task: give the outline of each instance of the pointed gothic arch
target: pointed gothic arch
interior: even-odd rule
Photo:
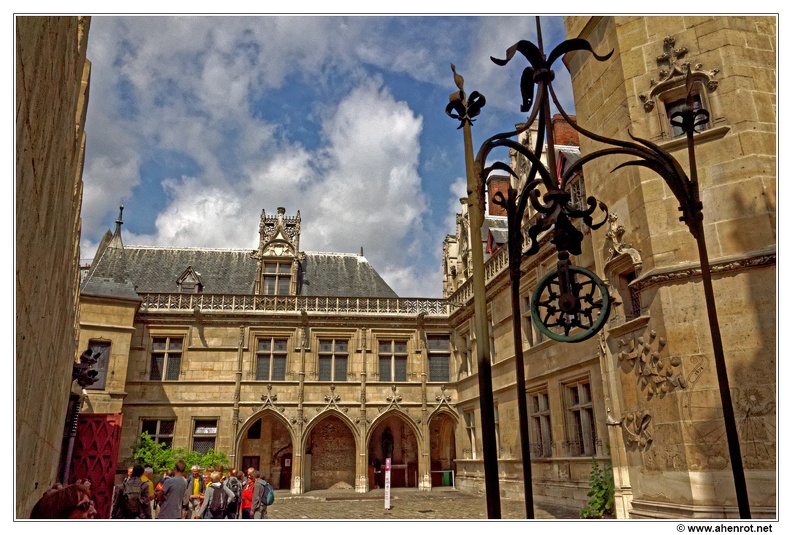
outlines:
[[[400,409],[392,409],[383,412],[372,421],[366,439],[365,445],[369,460],[369,464],[375,466],[375,486],[384,487],[384,471],[385,459],[390,455],[392,468],[391,481],[391,487],[417,487],[418,483],[419,462],[423,454],[423,435],[420,429],[407,413]]]
[[[341,411],[333,408],[325,410],[310,421],[307,425],[302,436],[301,449],[303,457],[302,465],[303,479],[303,492],[313,490],[355,488],[357,476],[357,460],[360,449],[360,434],[348,416]]]
[[[244,421],[236,438],[237,463],[240,469],[245,470],[251,466],[259,471],[263,477],[277,489],[284,489],[292,487],[290,470],[286,477],[281,477],[283,470],[283,457],[292,455],[299,440],[295,437],[293,428],[283,415],[272,407],[267,407],[257,411]]]

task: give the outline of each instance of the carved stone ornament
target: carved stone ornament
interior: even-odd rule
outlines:
[[[650,447],[653,440],[650,430],[650,426],[652,418],[649,412],[645,410],[641,412],[628,413],[624,416],[621,423],[625,445],[631,449],[645,449]]]
[[[262,411],[268,408],[275,410],[282,413],[285,411],[284,407],[276,407],[275,404],[278,398],[276,394],[272,394],[272,386],[270,382],[267,386],[267,394],[261,396],[261,400],[263,401],[263,404],[254,410],[258,412]]]
[[[259,248],[250,255],[254,258],[260,259],[264,256],[296,256],[299,250],[300,227],[301,219],[299,211],[296,216],[292,217],[285,216],[285,208],[279,207],[277,211],[277,216],[267,216],[264,210],[262,210],[259,229],[260,237]]]
[[[432,410],[429,416],[428,415],[427,421],[430,421],[433,415],[443,408],[443,405],[450,410],[454,410],[450,402],[452,398],[450,395],[445,393],[446,387],[445,385],[441,385],[440,389],[440,393],[435,396],[437,403]]]
[[[385,407],[379,407],[378,409],[380,413],[393,409],[403,411],[404,413],[404,409],[399,405],[402,400],[402,395],[396,392],[397,388],[396,385],[392,385],[391,390],[392,390],[392,394],[386,397],[386,401],[388,401],[389,405]]]
[[[679,282],[694,278],[701,277],[702,273],[700,266],[691,266],[655,273],[648,272],[646,276],[636,280],[632,284],[636,291],[641,291],[653,285]],[[717,260],[712,262],[710,266],[712,274],[720,274],[752,268],[772,265],[776,264],[776,252],[766,254],[760,254],[744,258],[729,260]]]
[[[315,412],[322,412],[334,409],[340,412],[344,413],[348,412],[348,408],[342,408],[337,404],[341,399],[340,395],[334,393],[335,385],[331,383],[330,387],[331,393],[323,398],[327,404],[325,407],[317,407]]]
[[[611,246],[608,250],[608,256],[605,263],[612,261],[621,254],[626,254],[630,256],[636,275],[640,274],[642,263],[642,259],[639,252],[633,248],[631,243],[627,243],[622,239],[625,233],[625,229],[623,225],[617,223],[618,215],[615,211],[608,215],[608,229],[606,232],[606,238],[611,242]]]
[[[650,80],[650,93],[640,93],[639,97],[646,112],[652,111],[655,106],[655,97],[660,93],[677,85],[679,81],[690,74],[693,79],[700,82],[706,87],[708,92],[716,91],[719,82],[713,78],[720,70],[714,69],[708,72],[704,72],[702,63],[697,63],[691,68],[690,63],[681,61],[686,55],[689,50],[685,47],[675,48],[675,38],[669,36],[664,38],[663,51],[656,59],[658,67],[658,78]]]
[[[636,374],[641,390],[647,390],[647,399],[651,400],[654,396],[662,396],[678,387],[683,389],[687,386],[681,370],[681,358],[677,356],[660,356],[666,345],[666,340],[662,337],[657,337],[656,331],[651,330],[647,339],[643,336],[636,339],[619,340],[618,345],[625,348],[618,355],[619,362],[623,372]]]

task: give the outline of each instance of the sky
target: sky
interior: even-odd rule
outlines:
[[[124,204],[122,236],[125,245],[256,249],[261,210],[275,216],[278,206],[302,217],[300,250],[316,252],[360,253],[359,249],[400,297],[440,297],[442,292],[442,244],[446,235],[455,233],[455,217],[466,189],[462,132],[457,121],[444,114],[450,93],[456,92],[450,64],[465,78],[465,92],[480,91],[488,101],[473,126],[474,150],[493,134],[507,131],[527,117],[520,110],[519,78],[527,62],[520,56],[502,68],[492,63],[490,56],[505,58],[507,48],[523,38],[537,43],[535,16],[118,16],[92,16],[87,53],[92,65],[88,112],[82,214],[81,259],[91,260],[104,232],[114,229],[120,204]],[[561,17],[541,17],[544,48],[548,51],[565,39]],[[554,86],[567,112],[574,113],[568,72],[558,60]]]

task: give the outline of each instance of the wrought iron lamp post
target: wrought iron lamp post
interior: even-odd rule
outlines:
[[[599,61],[607,61],[612,53],[598,56],[585,39],[564,40],[546,56],[543,48],[541,26],[537,17],[538,46],[523,39],[508,49],[505,60],[490,58],[498,65],[505,66],[519,51],[531,64],[523,70],[520,85],[522,99],[521,112],[529,113],[528,120],[518,130],[495,135],[483,143],[474,160],[470,130],[471,124],[485,103],[485,98],[476,91],[466,100],[461,76],[452,68],[459,92],[452,95],[445,113],[460,121],[464,134],[472,232],[479,232],[483,221],[483,202],[486,179],[495,170],[506,171],[519,182],[520,176],[502,161],[485,168],[486,159],[494,148],[509,147],[528,159],[530,169],[520,192],[510,187],[505,198],[499,191],[493,201],[506,208],[508,219],[508,239],[519,421],[527,518],[533,518],[529,440],[519,305],[520,266],[523,255],[534,255],[540,248],[540,236],[549,230],[551,243],[558,249],[557,269],[547,274],[538,284],[531,298],[531,315],[538,328],[547,336],[560,342],[579,342],[589,338],[602,329],[610,311],[610,297],[603,283],[593,272],[571,264],[570,255],[580,255],[583,235],[571,222],[579,218],[588,228],[597,229],[607,221],[607,206],[588,196],[586,209],[573,205],[567,185],[586,163],[600,157],[619,154],[638,158],[618,165],[614,170],[628,166],[641,166],[653,170],[662,177],[679,202],[683,220],[697,242],[729,450],[740,518],[750,518],[746,486],[715,304],[703,225],[702,205],[700,201],[693,135],[696,127],[709,119],[707,110],[694,110],[692,84],[688,76],[686,107],[671,116],[672,125],[681,127],[686,132],[691,179],[670,154],[652,142],[631,136],[632,142],[606,138],[582,128],[563,110],[552,88],[554,61],[571,51],[588,51]],[[584,156],[560,174],[556,167],[550,105],[550,98],[569,125],[584,136],[610,146]],[[490,482],[494,471],[494,487],[497,491],[497,458],[488,461],[488,440],[494,448],[494,436],[487,435],[493,421],[491,377],[486,344],[478,343],[480,392],[488,505],[490,513]],[[474,305],[478,340],[487,340],[483,267],[481,247],[473,247]],[[539,128],[535,148],[531,151],[513,138],[529,128],[537,119]],[[523,251],[523,218],[528,201],[538,214],[527,229],[531,246]],[[592,216],[597,207],[606,214],[602,221],[594,224]],[[547,167],[540,160],[545,134],[547,138]]]

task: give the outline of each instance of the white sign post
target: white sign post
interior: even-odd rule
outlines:
[[[385,497],[384,510],[390,510],[390,499],[391,477],[391,459],[386,457],[385,464]]]

